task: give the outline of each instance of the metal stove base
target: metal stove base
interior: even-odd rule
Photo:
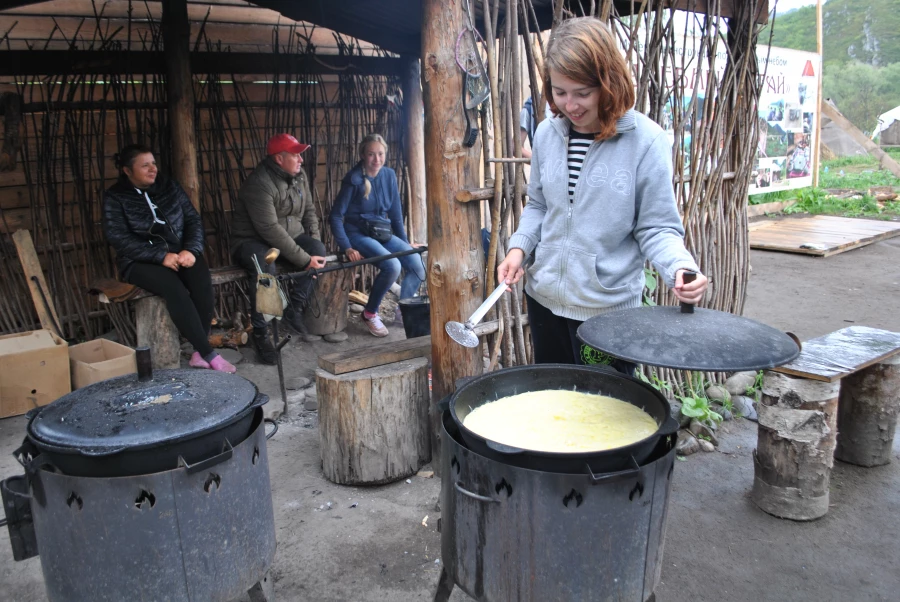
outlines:
[[[529,470],[489,459],[472,452],[450,433],[455,430],[452,419],[445,415],[442,445],[441,535],[443,571],[433,600],[446,601],[455,586],[479,602],[545,602],[549,600],[614,600],[618,602],[645,602],[652,599],[661,573],[667,514],[675,459],[673,443],[665,440],[644,465],[620,473],[592,474],[567,474]]]

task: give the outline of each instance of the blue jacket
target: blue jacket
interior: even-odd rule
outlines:
[[[372,182],[372,189],[368,199],[364,198],[365,188],[365,177],[361,164],[357,164],[343,179],[340,191],[333,204],[329,219],[332,232],[342,252],[352,248],[347,232],[359,233],[364,231],[364,216],[378,216],[388,218],[391,223],[393,234],[408,243],[404,227],[401,203],[395,170],[383,166]]]

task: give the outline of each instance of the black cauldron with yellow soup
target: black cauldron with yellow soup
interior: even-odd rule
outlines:
[[[585,366],[561,364],[540,364],[507,368],[474,378],[459,387],[449,400],[449,409],[465,443],[473,451],[484,456],[519,467],[535,470],[572,474],[585,472],[604,473],[633,469],[646,460],[663,437],[674,437],[679,425],[672,416],[669,403],[658,391],[641,381],[604,366]],[[576,441],[577,435],[571,436],[565,451],[547,451],[556,447],[541,442],[537,436],[529,448],[522,438],[519,445],[509,445],[502,427],[498,430],[479,428],[476,421],[466,422],[469,415],[483,406],[502,399],[517,396],[504,402],[511,421],[518,418],[516,402],[525,411],[534,397],[528,393],[546,391],[547,400],[557,396],[559,391],[570,391],[608,397],[635,406],[653,421],[649,428],[641,424],[640,411],[613,412],[639,431],[634,437],[627,437],[631,442],[608,448],[600,441],[592,451],[588,436],[582,436],[583,441]],[[503,427],[502,418],[491,417],[479,426]],[[492,431],[507,443],[480,435]]]

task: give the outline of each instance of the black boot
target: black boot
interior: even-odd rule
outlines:
[[[285,309],[283,323],[287,325],[299,335],[304,342],[313,342],[321,340],[321,336],[311,334],[305,325],[303,312],[292,306]]]
[[[268,365],[275,365],[277,362],[277,352],[271,339],[268,334],[268,328],[254,328],[252,336],[257,352],[258,357],[261,362]]]

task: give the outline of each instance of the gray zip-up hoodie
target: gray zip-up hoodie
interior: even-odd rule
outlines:
[[[645,257],[654,264],[668,286],[673,287],[677,269],[700,270],[683,244],[684,229],[676,205],[672,183],[671,146],[664,131],[645,115],[630,109],[617,123],[617,133],[612,138],[593,143],[587,150],[571,203],[568,197],[568,171],[567,160],[569,121],[562,117],[543,120],[535,134],[527,203],[516,232],[510,240],[510,248],[521,248],[527,256],[535,250],[535,262],[527,271],[526,292],[555,315],[582,321],[610,310],[639,307],[644,284],[643,265]]]

